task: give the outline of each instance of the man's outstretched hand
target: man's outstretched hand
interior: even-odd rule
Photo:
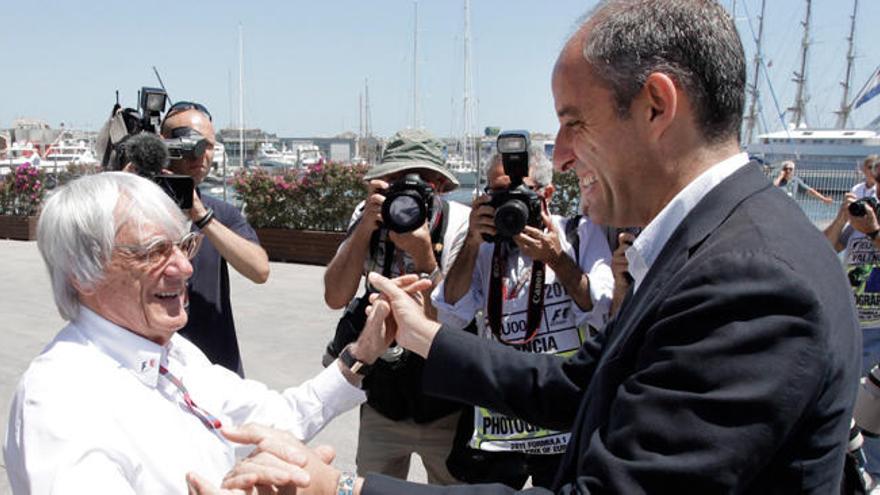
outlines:
[[[380,297],[389,303],[392,315],[397,327],[395,337],[398,344],[426,359],[434,338],[440,327],[439,323],[430,319],[425,316],[420,292],[428,289],[431,285],[431,281],[419,279],[417,275],[405,275],[392,280],[376,273],[370,273],[368,282],[381,293],[371,296],[371,301],[375,301]]]

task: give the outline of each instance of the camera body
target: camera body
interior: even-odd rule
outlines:
[[[518,130],[502,132],[497,138],[497,148],[501,158],[505,174],[510,178],[510,186],[505,190],[489,192],[491,199],[487,204],[495,209],[494,221],[497,233],[495,236],[483,235],[485,242],[494,242],[498,239],[509,240],[524,230],[525,226],[542,227],[541,213],[542,209],[541,197],[524,184],[523,179],[529,175],[529,147],[530,137],[528,131]]]
[[[382,219],[384,227],[396,233],[407,233],[415,230],[425,223],[433,209],[434,201],[434,188],[416,173],[408,173],[401,179],[392,183],[384,193],[385,200],[382,206]]]
[[[184,127],[172,129],[170,138],[163,140],[168,150],[170,160],[176,160],[200,158],[206,153],[209,143],[206,138],[192,128]]]
[[[527,225],[538,228],[542,227],[541,210],[541,198],[532,190],[521,184],[515,188],[499,191],[489,191],[491,199],[487,204],[495,209],[494,221],[497,233],[495,236],[483,235],[485,242],[496,242],[496,240],[509,240],[523,231]]]
[[[867,208],[870,207],[879,218],[878,210],[880,207],[880,203],[874,196],[866,196],[852,203],[848,206],[848,210],[851,215],[855,217],[861,217],[867,215]]]

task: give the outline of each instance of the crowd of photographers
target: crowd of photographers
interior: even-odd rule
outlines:
[[[563,219],[547,209],[554,191],[550,163],[520,130],[501,133],[486,172],[489,187],[467,208],[442,197],[458,186],[435,139],[419,130],[397,133],[366,177],[370,192],[353,213],[348,235],[325,271],[325,301],[330,308],[345,309],[324,357],[325,369],[300,385],[277,393],[243,376],[230,307],[228,265],[258,284],[270,276],[267,258],[246,220],[231,205],[201,195],[197,187],[209,172],[215,136],[209,111],[199,103],[177,102],[167,109],[160,91],[142,91],[141,112],[115,107],[99,143],[107,173],[81,178],[59,189],[45,202],[37,242],[49,271],[58,310],[69,323],[31,365],[16,391],[3,455],[14,492],[220,493],[215,486],[324,493],[511,493],[531,479],[535,493],[833,493],[844,478],[848,494],[865,488],[857,428],[844,466],[844,446],[856,394],[858,351],[870,367],[880,351],[870,338],[880,317],[877,201],[866,180],[862,199],[851,193],[825,234],[837,250],[843,250],[866,342],[860,349],[850,294],[825,240],[740,150],[737,136],[743,108],[744,55],[732,21],[717,1],[602,2],[565,44],[553,72],[553,91],[560,123],[554,159],[559,168],[576,170],[585,214]],[[341,412],[361,406],[357,475],[333,469],[331,451],[301,445]],[[871,373],[854,411],[858,425],[871,433],[880,393],[879,371]],[[423,457],[431,484],[471,484],[448,489],[404,484],[413,451]],[[651,182],[632,184],[633,170],[651,173]],[[644,226],[644,230],[602,228],[598,223]],[[880,178],[876,157],[871,159],[872,179]],[[793,166],[776,184],[792,183]],[[645,66],[637,78],[630,58]],[[784,212],[785,223],[765,212]],[[867,469],[874,470],[870,440]]]

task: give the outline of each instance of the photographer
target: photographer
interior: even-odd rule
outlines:
[[[610,264],[611,254],[602,229],[581,215],[568,219],[548,213],[546,207],[553,194],[552,165],[540,148],[532,146],[528,151],[528,176],[521,179],[523,184],[536,193],[543,228],[528,226],[511,238],[500,234],[492,199],[509,190],[515,181],[507,173],[500,154],[493,157],[486,172],[491,194],[478,197],[473,203],[468,229],[462,250],[444,282],[432,294],[441,322],[457,327],[471,320],[477,311],[483,310],[488,317],[489,326],[481,328],[482,337],[498,341],[524,352],[554,354],[562,358],[574,353],[589,336],[590,326],[594,331],[604,326],[612,295],[613,276]],[[569,433],[538,427],[483,407],[475,406],[461,420],[455,448],[448,465],[455,476],[469,483],[499,482],[519,490],[531,475],[533,486],[550,487],[568,441]],[[543,295],[543,303],[534,303],[532,294]],[[488,236],[494,236],[494,242],[485,241]]]
[[[799,177],[795,176],[795,163],[792,161],[784,161],[778,175],[773,181],[774,185],[782,189],[791,197],[797,199],[797,192],[798,188],[802,188],[809,194],[826,204],[830,204],[833,199],[820,193],[815,189],[808,185]]]
[[[194,274],[189,283],[189,320],[180,333],[199,347],[210,360],[244,376],[229,295],[230,291],[227,261],[238,272],[255,283],[265,283],[270,273],[267,254],[260,245],[255,231],[235,207],[218,199],[200,193],[197,187],[193,192],[192,207],[186,213],[193,223],[192,230],[203,233],[206,237],[202,248],[193,260]],[[170,162],[170,170],[175,173],[190,176],[197,186],[205,179],[211,167],[216,139],[211,115],[202,104],[178,101],[169,108],[161,125],[161,134],[165,139],[192,140],[198,144],[193,150]]]
[[[364,325],[367,296],[355,297],[362,277],[373,271],[393,276],[415,272],[437,284],[459,250],[453,241],[466,231],[469,208],[443,199],[439,195],[458,188],[458,182],[446,167],[442,152],[442,144],[421,131],[403,131],[394,136],[384,151],[381,161],[364,176],[369,182],[367,199],[355,209],[347,237],[328,266],[324,278],[325,302],[333,309],[348,307],[337,328],[335,336],[328,346],[325,363],[339,354],[348,342],[357,337]],[[379,360],[363,381],[369,401],[361,410],[357,457],[358,470],[378,472],[405,479],[408,473],[411,453],[417,453],[422,458],[430,483],[447,484],[456,482],[446,468],[445,462],[451,446],[460,404],[427,397],[420,392],[423,359],[398,347]],[[423,292],[424,312],[430,317],[435,316],[429,300],[430,288]]]
[[[851,192],[846,194],[836,217],[830,225],[823,231],[837,253],[845,249],[844,262],[846,273],[852,290],[862,332],[862,376],[866,376],[872,367],[880,361],[880,241],[878,235],[880,228],[877,212],[877,197],[873,194],[861,199]],[[866,436],[863,448],[867,458],[867,469],[875,480],[880,476],[880,438]],[[880,164],[875,164],[871,171],[876,180],[880,174]]]

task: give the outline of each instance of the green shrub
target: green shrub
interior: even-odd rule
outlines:
[[[308,230],[343,231],[347,229],[351,214],[355,207],[366,195],[366,183],[362,180],[366,170],[366,166],[352,166],[335,163],[313,165],[304,171],[288,170],[279,175],[273,175],[261,168],[246,169],[238,172],[235,177],[236,194],[245,205],[245,214],[250,224],[255,228],[272,227]]]
[[[27,162],[16,167],[7,174],[0,183],[0,215],[28,216],[37,214],[44,197],[46,177],[44,170]]]

